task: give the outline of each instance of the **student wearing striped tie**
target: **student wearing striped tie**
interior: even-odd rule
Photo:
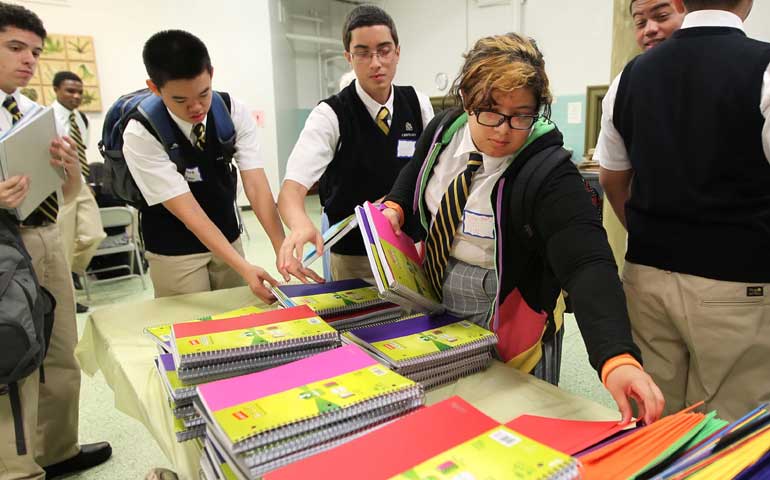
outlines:
[[[416,140],[434,113],[428,97],[407,86],[392,85],[400,55],[398,35],[392,18],[380,8],[372,5],[362,5],[353,9],[347,17],[342,34],[346,58],[355,72],[356,79],[337,94],[322,101],[313,109],[288,160],[285,176],[278,200],[281,215],[291,231],[280,250],[279,268],[284,276],[295,274],[296,257],[301,258],[304,245],[312,241],[321,252],[323,238],[305,211],[305,198],[309,189],[318,181],[320,201],[332,225],[352,214],[354,206],[380,198],[390,189],[400,170],[410,160]],[[374,282],[363,245],[357,232],[349,234],[331,248],[331,277],[336,280],[359,277]]]
[[[562,135],[549,119],[551,96],[543,58],[534,41],[513,33],[480,39],[468,53],[453,89],[462,108],[444,111],[427,126],[416,147],[414,158],[401,172],[385,202],[384,212],[397,233],[403,227],[413,238],[427,240],[424,267],[449,313],[472,320],[498,333],[498,356],[511,366],[556,383],[551,371],[552,356],[542,351],[552,349],[555,326],[552,314],[561,288],[569,293],[591,362],[618,405],[624,422],[631,417],[630,399],[637,401],[640,416],[649,422],[658,419],[664,407],[662,393],[641,367],[641,354],[632,340],[623,292],[603,228],[580,175],[563,147]],[[530,206],[522,205],[520,192],[534,188]],[[530,167],[552,166],[546,174],[529,176]],[[538,178],[537,186],[516,184],[519,175],[528,182]],[[530,222],[518,224],[531,212]]]
[[[0,389],[0,478],[5,480],[52,478],[93,467],[107,460],[111,454],[110,444],[104,442],[80,446],[78,436],[80,375],[79,365],[74,357],[77,334],[72,280],[56,222],[59,205],[71,202],[78,194],[82,181],[74,141],[65,137],[53,140],[51,147],[52,164],[65,168],[66,178],[59,196],[55,193],[24,221],[20,225],[22,240],[31,257],[35,272],[42,286],[48,289],[56,300],[55,316],[50,345],[44,362],[45,382],[41,381],[38,370],[20,383],[22,419],[13,418],[7,389]],[[4,99],[0,114],[0,129],[7,130],[35,105],[33,101],[21,94],[18,89],[27,85],[34,73],[46,33],[42,22],[34,13],[23,7],[0,2],[0,87]],[[35,178],[12,177],[0,183],[0,215],[9,215],[1,208],[13,208],[21,202]],[[27,453],[19,456],[15,441],[15,419],[23,424]]]
[[[73,202],[64,205],[59,209],[58,221],[67,258],[72,272],[77,275],[83,276],[95,252],[106,235],[103,229],[98,205],[90,188],[84,185]],[[52,105],[55,115],[59,134],[69,136],[76,144],[78,158],[84,179],[88,177],[89,169],[86,153],[86,147],[88,140],[88,122],[84,114],[78,110],[82,100],[83,88],[82,80],[74,72],[60,71],[55,74],[53,80],[53,88],[57,98]],[[77,302],[76,307],[78,313],[85,313],[89,308]]]

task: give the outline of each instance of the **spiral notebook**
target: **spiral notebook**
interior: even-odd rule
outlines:
[[[155,360],[156,367],[169,397],[176,407],[192,403],[192,400],[197,394],[196,390],[194,385],[186,385],[180,379],[175,366],[172,354],[161,354]]]
[[[425,370],[440,365],[453,362],[459,359],[481,353],[491,353],[498,340],[494,333],[466,320],[461,320],[448,314],[432,315],[423,315],[382,325],[354,329],[344,334],[346,338],[360,345],[385,363],[403,374]]]
[[[385,368],[356,346],[349,345],[265,371],[198,386],[198,407],[206,420],[208,437],[224,451],[247,477],[253,477],[258,472],[274,468],[288,455],[298,457],[310,450],[324,449],[330,442],[416,408],[424,402],[423,389],[414,382]]]
[[[279,286],[272,289],[278,300],[284,307],[291,307],[301,305],[307,305],[323,318],[364,310],[372,307],[385,305],[391,310],[401,310],[398,306],[390,303],[380,298],[376,287],[360,279],[349,279],[322,283],[286,285]]]
[[[394,233],[390,223],[378,208],[366,201],[362,207],[356,207],[356,214],[362,226],[361,230],[365,246],[380,293],[389,292],[407,300],[405,307],[415,308],[421,311],[437,313],[444,310],[439,298],[422,267],[422,263],[412,239],[403,232],[398,236]]]
[[[171,324],[165,324],[145,328],[144,333],[150,337],[163,351],[171,353]],[[196,322],[208,320],[213,320],[237,317],[271,310],[274,308],[267,308],[252,306],[245,307],[218,314],[201,317],[189,320],[187,322]]]
[[[242,360],[290,351],[334,345],[339,345],[338,333],[308,307],[303,305],[296,307],[226,319],[176,324],[172,326],[172,347],[175,363],[180,372],[185,369]]]

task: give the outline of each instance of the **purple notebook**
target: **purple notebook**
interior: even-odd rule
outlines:
[[[294,297],[307,296],[328,293],[332,293],[373,286],[361,279],[349,279],[345,280],[335,281],[315,284],[283,285],[276,288],[292,299]]]
[[[351,333],[361,340],[370,344],[372,343],[419,333],[439,328],[459,321],[461,320],[448,314],[442,314],[432,316],[424,315],[395,322],[376,326],[362,328],[351,330]]]
[[[159,358],[162,363],[163,367],[166,372],[171,372],[176,371],[174,360],[172,354],[165,353],[159,355]]]

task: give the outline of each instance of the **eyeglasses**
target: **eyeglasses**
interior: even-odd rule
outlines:
[[[382,46],[373,51],[368,50],[362,51],[351,52],[351,56],[356,64],[366,64],[370,63],[375,55],[377,56],[380,61],[389,61],[392,57],[395,51],[394,46],[390,45]]]
[[[498,127],[507,121],[511,129],[518,130],[529,130],[540,117],[540,114],[521,114],[507,115],[491,110],[476,109],[472,112],[477,118],[478,123],[484,126],[491,127]]]

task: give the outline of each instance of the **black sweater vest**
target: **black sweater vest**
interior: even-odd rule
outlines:
[[[234,241],[240,236],[240,227],[235,213],[236,181],[236,169],[231,162],[232,153],[225,152],[216,135],[216,121],[211,111],[207,114],[205,151],[201,151],[193,146],[166,111],[168,120],[174,127],[183,162],[184,169],[181,173],[185,176],[192,194],[210,219],[221,231],[230,243]],[[145,245],[149,252],[164,255],[183,255],[209,252],[208,248],[178,219],[161,204],[156,204],[142,209],[140,213],[142,232]]]
[[[324,100],[335,112],[339,123],[340,135],[335,156],[320,179],[319,192],[321,202],[331,225],[354,213],[354,207],[367,201],[374,201],[388,193],[403,166],[409,162],[411,155],[398,157],[398,142],[415,142],[423,130],[420,104],[413,88],[394,86],[394,102],[389,134],[385,135],[375,123],[356,91],[354,81],[348,86],[336,95]],[[352,232],[331,248],[334,253],[349,255],[365,255],[364,244],[358,232]]]
[[[634,171],[630,198],[625,208],[629,234],[627,260],[661,269],[727,281],[770,283],[770,164],[763,151],[761,133],[765,120],[759,109],[763,75],[770,62],[770,44],[747,38],[740,30],[720,27],[699,27],[679,30],[667,41],[629,63],[622,74],[614,107],[614,124],[624,139]]]

